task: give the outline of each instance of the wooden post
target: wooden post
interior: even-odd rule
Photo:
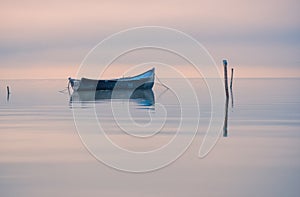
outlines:
[[[230,86],[231,100],[231,106],[233,109],[234,105],[233,90],[232,91],[233,78],[234,68],[231,68],[231,77]]]
[[[225,105],[225,113],[223,129],[223,136],[226,137],[228,136],[228,129],[227,131],[228,123],[228,109],[229,97],[228,84],[227,67],[227,60],[223,60],[224,71],[224,75],[225,91],[226,96]]]
[[[229,98],[228,83],[227,68],[227,60],[223,60],[224,72],[224,78],[225,88],[226,98]]]
[[[232,90],[233,77],[234,69],[235,68],[231,68],[231,75],[230,88]]]
[[[9,86],[7,86],[7,94],[10,94]]]
[[[7,101],[9,101],[10,92],[9,87],[8,85],[7,87]]]

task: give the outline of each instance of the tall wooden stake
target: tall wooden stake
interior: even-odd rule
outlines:
[[[224,72],[224,78],[225,88],[226,98],[229,98],[228,83],[227,68],[227,60],[223,60]]]
[[[228,109],[229,97],[228,84],[227,67],[227,60],[223,60],[224,71],[224,75],[225,89],[226,96],[225,107],[225,113],[223,129],[223,136],[226,137],[228,136],[228,129],[227,131],[228,123]]]

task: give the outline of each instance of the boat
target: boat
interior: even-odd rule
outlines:
[[[68,77],[69,83],[74,91],[87,91],[108,90],[125,89],[129,90],[144,89],[152,89],[152,88],[154,84],[155,72],[155,68],[151,69],[138,75],[131,77],[125,77],[116,79],[102,80],[84,78],[78,79],[72,79],[70,76],[69,79]]]
[[[70,97],[70,103],[81,103],[102,101],[106,102],[107,101],[114,100],[131,101],[139,105],[140,106],[150,106],[154,105],[155,101],[154,96],[154,92],[150,89],[138,89],[133,91],[128,89],[119,89],[117,90],[108,90],[86,91],[74,91]]]

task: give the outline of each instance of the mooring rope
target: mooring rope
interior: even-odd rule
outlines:
[[[68,87],[67,87],[63,89],[58,91],[58,92],[63,93],[67,93]]]
[[[157,75],[157,73],[155,76],[157,79],[160,85],[164,86],[165,88],[170,89],[169,87],[162,82],[161,81]]]
[[[68,82],[67,88],[66,86],[64,89],[63,89],[57,92],[59,92],[65,94],[68,92],[70,96],[70,82]]]

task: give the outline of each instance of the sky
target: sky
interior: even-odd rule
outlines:
[[[230,67],[235,67],[235,77],[300,77],[300,0],[218,0],[202,1],[190,0],[180,1],[176,0],[154,1],[139,0],[135,1],[99,1],[89,0],[85,1],[31,0],[26,1],[6,0],[0,0],[0,79],[57,78],[66,78],[70,76],[75,76],[80,64],[89,51],[97,44],[110,35],[125,29],[141,26],[162,26],[177,29],[190,35],[203,45],[209,52],[221,69],[223,59],[228,59]]]

